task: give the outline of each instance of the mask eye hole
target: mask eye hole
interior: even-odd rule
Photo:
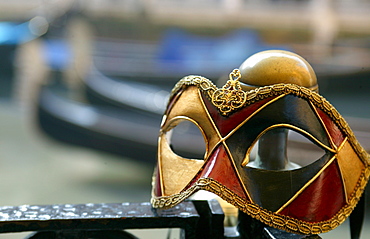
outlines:
[[[289,160],[300,167],[304,167],[314,162],[324,156],[327,152],[322,148],[312,142],[304,136],[294,131],[290,130],[289,129],[288,140],[287,155]]]
[[[166,132],[166,138],[172,151],[179,156],[184,158],[193,159],[204,160],[206,152],[206,146],[205,142],[204,137],[200,129],[192,122],[188,120],[179,120],[170,130]]]
[[[249,155],[249,162],[245,165],[249,167],[270,170],[292,170],[302,168],[311,164],[318,160],[327,154],[326,150],[312,142],[310,139],[292,130],[284,128],[276,128],[268,131],[262,136],[258,140],[253,146]],[[273,138],[278,139],[281,144],[276,144]]]

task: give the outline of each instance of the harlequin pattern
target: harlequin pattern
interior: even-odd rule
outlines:
[[[314,234],[325,232],[334,228],[345,220],[354,208],[364,189],[369,177],[369,156],[358,143],[348,125],[335,109],[320,95],[303,87],[289,84],[279,84],[245,92],[246,100],[242,107],[225,116],[212,102],[212,95],[217,89],[208,79],[197,76],[190,76],[181,80],[174,88],[164,118],[159,137],[157,171],[154,176],[152,202],[153,206],[159,208],[168,208],[176,205],[198,190],[206,190],[214,193],[250,215],[271,226],[297,233]],[[283,127],[298,131],[325,150],[325,155],[302,169],[290,171],[273,171],[244,167],[241,162],[255,141],[264,132],[275,127]],[[204,160],[184,159],[172,152],[168,145],[166,133],[181,120],[188,120],[195,124],[203,134],[207,146]],[[277,200],[270,200],[266,195],[281,195]]]

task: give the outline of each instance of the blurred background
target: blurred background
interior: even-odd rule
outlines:
[[[156,159],[156,149],[158,130],[169,92],[177,81],[184,76],[192,74],[205,76],[221,87],[226,80],[229,73],[253,53],[269,49],[281,49],[293,51],[304,57],[313,67],[317,75],[321,94],[330,101],[345,118],[353,129],[357,138],[366,150],[370,151],[370,96],[368,90],[370,86],[370,0],[364,0],[184,0],[41,0],[37,1],[17,0],[10,1],[0,0],[0,184],[1,194],[0,205],[119,202],[138,202],[150,200],[151,178]],[[178,152],[184,154],[202,152],[198,139],[202,140],[198,132],[185,125],[178,133]],[[349,238],[349,225],[343,225],[332,232],[324,234],[322,238]],[[370,218],[367,214],[363,235],[370,235]],[[24,238],[23,234],[0,235],[0,238]],[[157,238],[165,238],[160,232]]]

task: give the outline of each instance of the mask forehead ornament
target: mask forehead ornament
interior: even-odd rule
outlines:
[[[158,141],[158,162],[153,178],[152,205],[156,208],[170,208],[180,203],[198,191],[203,190],[214,193],[240,210],[270,226],[298,234],[317,234],[330,231],[342,223],[350,214],[361,197],[370,175],[370,157],[358,142],[345,120],[327,100],[317,93],[316,78],[308,84],[297,82],[297,77],[291,80],[284,76],[274,76],[272,85],[260,86],[252,80],[255,74],[261,74],[261,68],[258,72],[253,71],[270,58],[263,58],[263,54],[260,63],[251,67],[247,64],[230,73],[230,79],[222,88],[218,88],[209,80],[200,76],[188,76],[180,80],[173,89],[163,118]],[[259,139],[276,130],[283,131],[287,129],[293,130],[306,137],[325,152],[323,156],[302,167],[273,168],[269,167],[255,167],[250,160],[251,149]],[[171,147],[170,131],[183,121],[188,121],[195,125],[203,135],[206,148],[204,157],[200,159],[184,158],[174,152]],[[301,67],[286,65],[274,66],[264,72],[264,78],[269,77],[270,71],[276,70],[283,72],[285,67],[295,74],[303,67],[308,71],[313,72],[307,62]],[[296,64],[303,64],[292,57],[297,56],[289,53],[286,61]],[[282,77],[281,83],[274,83],[277,77]],[[244,77],[251,77],[247,85]]]
[[[213,105],[217,107],[222,115],[226,115],[232,112],[241,107],[245,104],[246,100],[246,92],[243,91],[238,80],[240,79],[241,75],[239,70],[235,69],[230,74],[230,79],[221,89],[217,89],[212,95],[212,101]]]

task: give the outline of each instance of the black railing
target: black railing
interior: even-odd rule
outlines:
[[[12,206],[0,207],[0,233],[28,232],[32,232],[26,239],[92,239],[114,239],[118,238],[125,239],[137,237],[125,231],[127,229],[172,228],[180,228],[180,238],[189,239],[223,239],[238,238],[269,239],[290,238],[294,239],[309,238],[321,238],[318,236],[306,236],[287,233],[283,231],[267,227],[246,215],[240,217],[239,225],[244,229],[238,231],[237,227],[224,227],[224,214],[222,209],[217,200],[211,200],[209,201],[187,201],[180,204],[171,209],[165,210],[161,210],[152,208],[149,202],[139,203],[79,204],[47,205],[34,205]]]

